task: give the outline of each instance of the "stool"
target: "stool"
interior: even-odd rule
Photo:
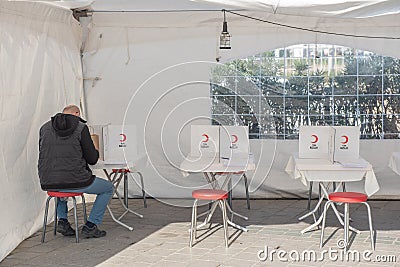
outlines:
[[[46,201],[45,213],[44,217],[43,228],[41,243],[43,243],[45,239],[46,228],[47,224],[48,209],[50,200],[54,197],[55,197],[55,205],[54,226],[54,236],[56,235],[57,229],[57,208],[58,198],[66,198],[71,197],[73,201],[74,210],[75,230],[76,243],[79,243],[78,228],[77,210],[75,197],[77,196],[81,196],[82,200],[84,218],[85,224],[87,221],[86,212],[86,208],[85,199],[83,193],[60,192],[51,191],[47,191],[48,197]]]
[[[349,203],[362,203],[367,207],[369,223],[371,243],[372,250],[374,250],[374,246],[373,231],[371,214],[370,205],[366,202],[368,197],[366,194],[359,193],[355,192],[335,192],[330,194],[329,195],[329,199],[325,205],[323,214],[322,231],[321,230],[320,247],[322,248],[324,232],[325,225],[326,219],[326,213],[330,206],[335,204],[333,203],[344,203],[344,250],[347,251],[348,242],[349,236]]]
[[[228,197],[228,192],[223,190],[211,189],[202,189],[198,190],[194,190],[192,193],[192,197],[195,198],[192,211],[192,216],[190,234],[190,241],[189,245],[191,248],[196,238],[197,226],[197,204],[198,200],[207,200],[218,201],[221,209],[222,213],[224,232],[225,242],[225,246],[228,247],[228,225],[227,221],[226,200]]]
[[[115,174],[115,173],[119,173],[124,175],[124,199],[126,207],[128,207],[128,173],[130,173],[132,172],[128,169],[112,169],[112,173]],[[145,194],[143,175],[139,172],[135,172],[140,176],[142,195],[144,204],[144,208],[147,208],[146,197],[146,192]]]

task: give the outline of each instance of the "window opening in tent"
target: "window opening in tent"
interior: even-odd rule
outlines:
[[[315,44],[300,44],[269,51],[245,58],[234,60],[214,68],[211,73],[210,94],[212,101],[212,112],[213,124],[238,125],[248,125],[250,138],[263,139],[273,138],[284,139],[297,139],[299,126],[304,125],[360,125],[362,139],[400,139],[400,59],[378,55],[371,52],[337,45]]]

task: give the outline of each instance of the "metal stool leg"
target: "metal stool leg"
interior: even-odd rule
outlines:
[[[250,209],[250,201],[249,197],[248,184],[248,180],[246,174],[244,173],[243,175],[245,187],[246,198],[247,204],[247,208]]]
[[[44,243],[46,230],[47,224],[48,211],[49,205],[49,201],[50,201],[52,197],[49,196],[46,201],[45,214],[44,213],[43,229],[41,243]]]
[[[344,237],[344,251],[346,252],[348,247],[349,233],[349,203],[344,203]]]
[[[328,209],[332,202],[331,201],[327,201],[324,207],[323,213],[323,217],[321,233],[320,240],[320,248],[322,248],[323,244],[324,233],[326,220],[326,214]]]
[[[55,205],[54,220],[54,236],[56,236],[57,228],[57,209],[59,198],[55,197],[54,199],[55,201]]]
[[[74,212],[75,227],[75,231],[76,243],[79,243],[78,228],[78,224],[77,211],[76,198],[74,197],[72,197],[73,202]]]
[[[370,232],[371,246],[372,250],[375,250],[374,242],[373,231],[372,221],[371,210],[369,204],[367,202],[363,202],[367,208],[369,223]]]
[[[195,199],[192,210],[192,217],[191,224],[190,235],[190,239],[189,246],[192,247],[194,242],[196,238],[197,218],[197,199]]]
[[[85,225],[87,223],[87,219],[86,206],[85,198],[83,194],[81,195],[82,201],[83,211],[84,221]]]

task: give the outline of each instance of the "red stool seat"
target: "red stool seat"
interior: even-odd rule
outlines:
[[[115,173],[130,173],[130,170],[128,169],[112,169],[112,172]]]
[[[80,193],[64,192],[48,191],[47,190],[47,194],[52,197],[57,197],[61,198],[72,197],[80,196],[84,193]]]
[[[228,195],[228,192],[224,190],[210,189],[198,189],[200,190],[196,190],[192,191],[192,197],[196,199],[209,200],[218,200],[227,199]]]
[[[366,194],[355,192],[336,192],[329,194],[329,200],[336,202],[347,203],[357,203],[366,202],[368,197]]]

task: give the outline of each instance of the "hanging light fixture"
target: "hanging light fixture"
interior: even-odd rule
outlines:
[[[220,49],[231,49],[231,47],[230,40],[231,36],[228,31],[227,26],[227,24],[225,14],[225,9],[223,9],[224,18],[223,23],[223,27],[222,31],[220,35]]]

